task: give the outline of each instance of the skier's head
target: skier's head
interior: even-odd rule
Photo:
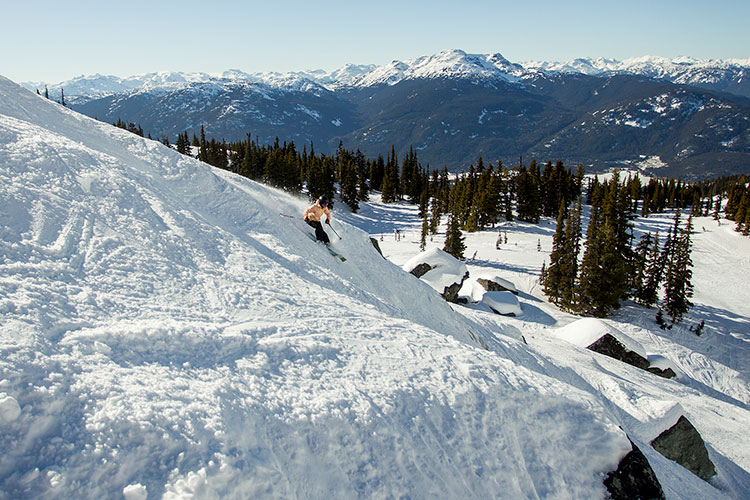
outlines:
[[[326,196],[320,196],[317,200],[320,206],[327,206],[328,202],[328,200]]]

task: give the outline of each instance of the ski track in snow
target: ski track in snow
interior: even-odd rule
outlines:
[[[630,448],[622,428],[645,450],[670,498],[742,498],[750,495],[748,443],[748,312],[742,309],[746,292],[748,241],[725,230],[695,235],[696,319],[706,318],[707,332],[699,339],[687,331],[660,332],[634,305],[621,310],[610,323],[683,369],[686,380],[668,381],[554,339],[548,330],[574,320],[543,301],[535,280],[551,245],[551,225],[508,224],[510,243],[495,251],[495,231],[467,236],[470,272],[491,268],[517,285],[524,315],[513,319],[446,303],[428,286],[397,267],[418,252],[418,220],[412,207],[371,203],[353,215],[337,204],[333,224],[342,237],[332,247],[349,259],[343,264],[302,234],[299,223],[278,214],[300,215],[307,202],[207,166],[155,143],[81,116],[27,92],[0,77],[0,398],[3,410],[0,425],[0,498],[112,498],[147,494],[149,498],[603,498],[602,477]],[[707,441],[720,475],[706,483],[648,448],[653,432],[673,414],[680,404]],[[737,269],[729,291],[711,283],[727,264]],[[374,251],[367,233],[378,237],[388,261]],[[405,232],[401,242],[392,241],[394,226]],[[703,252],[720,255],[704,268]],[[669,216],[650,218],[668,228]]]

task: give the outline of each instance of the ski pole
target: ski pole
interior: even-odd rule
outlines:
[[[342,239],[340,235],[337,232],[330,224],[330,223],[328,224],[331,229],[336,235],[339,239]]]

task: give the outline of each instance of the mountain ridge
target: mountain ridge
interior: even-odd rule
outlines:
[[[208,137],[238,142],[251,134],[264,144],[280,138],[333,154],[340,141],[371,156],[388,153],[393,145],[400,157],[414,147],[424,164],[459,172],[479,157],[511,166],[521,157],[583,165],[589,172],[604,172],[614,167],[633,168],[647,175],[661,175],[697,179],[741,173],[750,165],[750,68],[743,59],[735,62],[648,57],[625,60],[580,59],[565,65],[511,63],[500,54],[469,54],[461,50],[448,50],[429,56],[377,66],[351,64],[332,72],[319,71],[247,74],[235,69],[218,74],[160,72],[122,79],[83,77],[65,89],[67,104],[82,113],[112,123],[121,120],[140,124],[147,133],[173,141],[182,132],[198,134],[203,126]],[[653,104],[661,100],[670,101],[668,107]],[[598,119],[604,115],[613,115],[611,120]],[[670,113],[678,108],[690,112]],[[656,157],[658,162],[643,162]]]
[[[317,70],[297,71],[284,73],[268,72],[247,73],[241,70],[228,70],[221,73],[193,73],[161,71],[121,77],[110,75],[84,75],[62,82],[23,82],[23,86],[33,90],[47,85],[52,92],[68,87],[68,96],[104,95],[103,92],[115,92],[140,86],[173,85],[179,83],[214,80],[254,81],[282,87],[285,81],[295,78],[305,78],[332,90],[346,86],[365,87],[387,82],[393,84],[405,78],[415,78],[457,76],[478,77],[498,76],[519,79],[532,77],[536,73],[578,73],[590,75],[634,74],[686,84],[715,83],[707,77],[703,80],[689,74],[710,71],[737,72],[736,78],[741,79],[749,75],[750,59],[703,60],[687,57],[667,58],[659,56],[643,56],[621,60],[602,58],[577,58],[566,62],[546,61],[532,61],[512,63],[499,53],[485,54],[470,54],[460,49],[444,50],[436,54],[403,61],[397,60],[381,65],[349,63],[332,71]],[[89,85],[90,81],[99,83],[98,87]],[[111,87],[106,86],[104,82],[111,82]]]

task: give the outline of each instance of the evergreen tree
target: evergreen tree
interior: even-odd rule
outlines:
[[[595,205],[592,210],[585,244],[586,248],[581,264],[578,292],[576,299],[579,308],[582,312],[598,317],[603,317],[609,314],[612,309],[619,308],[619,300],[627,293],[627,270],[624,257],[618,251],[618,238],[615,220],[611,217],[605,218],[605,210]]]
[[[429,231],[431,235],[436,235],[438,231],[440,222],[441,214],[440,210],[441,204],[437,198],[433,197],[432,199],[431,206],[430,218],[429,227]]]
[[[545,295],[554,303],[559,304],[563,294],[564,280],[563,276],[564,272],[565,230],[565,208],[563,203],[561,203],[558,212],[556,227],[553,237],[552,250],[550,256],[550,264],[546,271],[546,275],[541,281]]]
[[[198,159],[201,161],[208,163],[208,156],[207,145],[204,126],[202,124],[200,132],[200,139]]]
[[[445,244],[443,250],[460,260],[464,260],[465,243],[464,245],[463,237],[458,219],[455,213],[450,213],[448,220],[448,227],[447,227]]]
[[[568,216],[566,223],[563,248],[563,253],[561,263],[561,299],[559,304],[563,310],[572,311],[576,310],[576,283],[578,272],[578,258],[580,251],[581,225],[582,205],[582,196],[579,194],[577,202],[573,210],[568,210]]]
[[[528,169],[520,165],[518,174],[516,177],[516,194],[518,218],[523,221],[535,223],[538,223],[542,214],[542,206],[540,193],[539,166],[533,159]]]
[[[720,195],[716,197],[716,199],[713,211],[713,219],[717,221],[719,220],[720,216],[721,205],[721,201],[722,199]]]
[[[650,244],[644,264],[642,284],[636,291],[635,295],[636,301],[645,306],[650,307],[656,304],[658,300],[658,291],[663,279],[665,263],[661,256],[659,242],[659,232],[654,235],[653,240]]]
[[[423,217],[422,222],[420,240],[420,251],[424,251],[426,247],[427,235],[429,231],[429,226],[427,213],[425,213]]]
[[[400,189],[400,185],[398,167],[398,161],[395,152],[395,147],[392,145],[392,151],[386,163],[382,186],[382,199],[383,203],[392,203],[396,201],[400,198],[399,193]]]
[[[665,278],[665,296],[663,305],[665,311],[671,320],[672,324],[679,322],[692,305],[690,299],[693,295],[691,249],[692,217],[689,217],[686,225],[679,234],[676,240],[671,258],[668,263]],[[679,222],[679,210],[675,219]]]
[[[385,162],[382,155],[379,155],[378,158],[370,163],[370,189],[373,191],[381,191],[385,173]]]
[[[341,183],[341,200],[351,208],[352,212],[356,213],[359,209],[357,186],[357,171],[356,166],[351,158],[346,159],[343,167]]]

